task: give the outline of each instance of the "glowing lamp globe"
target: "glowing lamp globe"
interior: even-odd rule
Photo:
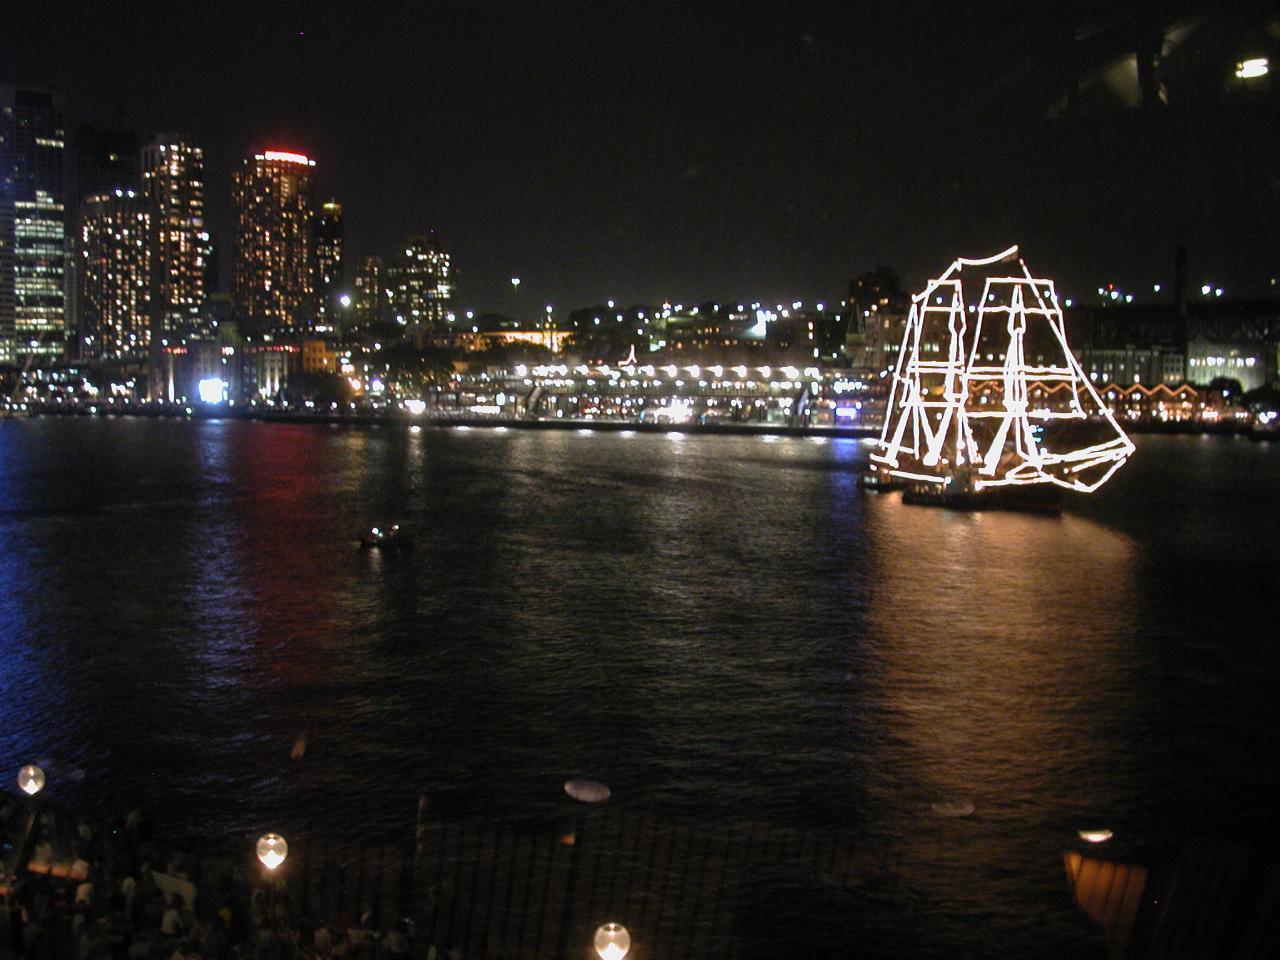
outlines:
[[[29,764],[20,769],[17,780],[20,789],[30,796],[33,796],[42,790],[46,782],[45,774],[40,767]]]
[[[288,845],[284,838],[277,834],[269,833],[259,839],[256,846],[256,853],[258,858],[267,869],[273,871],[279,867],[285,860],[288,854]]]
[[[574,778],[567,781],[564,785],[565,793],[572,798],[584,803],[600,803],[608,800],[611,796],[611,790],[607,785],[597,781],[579,778]]]
[[[629,952],[631,945],[631,938],[626,928],[619,924],[611,922],[603,925],[596,930],[594,937],[594,947],[597,954],[602,960],[622,960]]]
[[[1103,843],[1111,839],[1114,834],[1110,829],[1102,828],[1090,828],[1076,831],[1079,837],[1086,842],[1093,844],[1098,844]]]

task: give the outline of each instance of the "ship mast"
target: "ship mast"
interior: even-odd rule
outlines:
[[[1052,484],[1085,492],[1098,488],[1131,453],[1134,448],[1094,389],[1067,345],[1062,314],[1052,281],[1033,277],[1014,246],[988,259],[958,259],[913,300],[895,369],[879,445],[870,459],[900,480],[945,484],[961,473],[973,489],[1018,484]],[[974,305],[967,304],[960,273],[966,267],[991,267],[1006,261],[1017,261],[1018,275],[985,275],[981,299]],[[1028,359],[1028,343],[1036,343],[1034,362]],[[1043,400],[1032,397],[1032,383]],[[1069,391],[1065,398],[1055,397],[1064,388]],[[977,312],[971,325],[967,314]]]

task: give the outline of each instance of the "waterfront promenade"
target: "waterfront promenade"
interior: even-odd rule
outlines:
[[[558,827],[503,826],[434,820],[426,797],[420,800],[413,843],[375,846],[303,835],[292,838],[289,858],[273,874],[251,857],[252,838],[212,840],[197,851],[164,844],[140,809],[105,822],[75,816],[50,804],[0,793],[0,959],[117,958],[305,958],[586,957],[593,931],[604,922],[624,922],[641,957],[738,958],[820,950],[821,932],[806,915],[816,896],[833,909],[856,912],[869,929],[901,928],[929,907],[912,881],[909,861],[946,857],[946,850],[877,848],[848,830],[798,830],[748,823],[701,826],[664,822],[626,808],[585,806]],[[1271,956],[1280,944],[1280,865],[1243,847],[1199,842],[1155,857],[1155,869],[1066,851],[1064,897],[1074,899],[1099,957],[1186,958]]]

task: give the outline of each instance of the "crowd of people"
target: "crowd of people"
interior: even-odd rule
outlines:
[[[0,794],[0,960],[271,960],[347,958],[354,960],[389,960],[410,955],[410,925],[401,921],[388,930],[378,930],[368,912],[357,921],[348,914],[338,914],[324,922],[296,908],[285,884],[225,857],[196,858],[158,842],[140,809],[104,824],[69,816],[47,806]]]

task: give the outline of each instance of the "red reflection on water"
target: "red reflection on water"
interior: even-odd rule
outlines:
[[[294,643],[324,644],[337,641],[340,624],[334,612],[337,566],[345,550],[352,547],[352,531],[332,530],[318,508],[328,478],[317,466],[325,461],[328,433],[305,425],[227,424],[228,467],[234,487],[252,492],[234,498],[230,511],[236,527],[236,565],[246,591],[259,641],[258,648],[262,668],[278,676],[288,673],[295,682],[308,682],[305,664],[322,663],[321,658],[288,656]],[[306,624],[306,637],[300,634],[300,624]]]

